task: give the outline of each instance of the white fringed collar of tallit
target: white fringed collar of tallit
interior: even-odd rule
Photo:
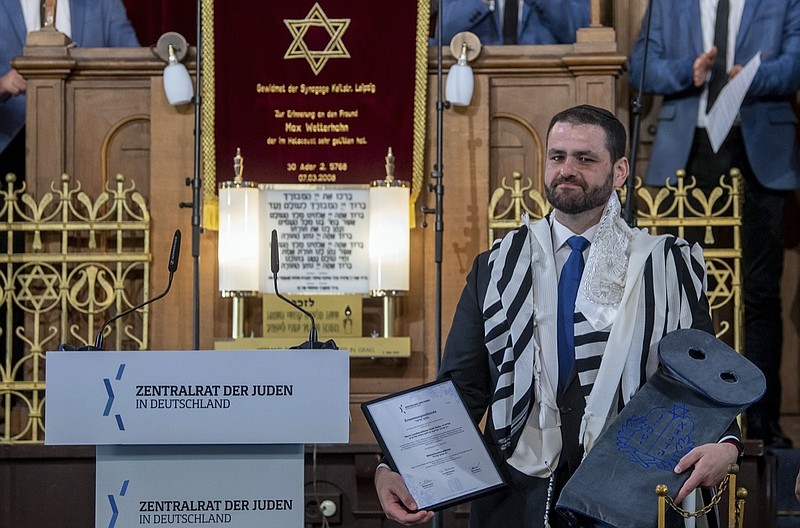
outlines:
[[[615,319],[624,294],[630,251],[630,242],[634,237],[636,231],[630,228],[620,216],[621,206],[616,193],[612,193],[607,203],[592,242],[576,300],[576,310],[584,315],[593,328],[600,330],[608,327]]]

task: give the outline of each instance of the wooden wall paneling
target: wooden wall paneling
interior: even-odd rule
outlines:
[[[151,305],[151,322],[152,348],[162,350],[193,349],[193,298],[194,262],[192,256],[192,208],[181,208],[180,203],[192,203],[192,188],[186,185],[186,178],[192,179],[194,172],[194,105],[169,106],[164,93],[162,78],[156,75],[150,81],[151,130],[150,199],[152,218],[152,244],[153,262],[151,273],[154,293],[160,293],[166,286],[168,275],[167,267],[174,231],[179,228],[182,236],[180,261],[170,293],[163,299]],[[201,349],[213,349],[213,340],[216,330],[215,310],[225,301],[217,294],[216,261],[216,233],[205,230],[200,239],[200,283],[201,287],[200,308]]]
[[[26,162],[26,184],[30,193],[38,198],[41,194],[50,191],[49,182],[58,182],[61,174],[66,169],[66,150],[63,131],[65,126],[64,87],[65,80],[50,78],[37,83],[29,83],[26,103],[27,123],[35,123],[35,126],[26,126],[26,146],[33,153],[33,146],[38,146],[34,155],[28,155]]]
[[[562,80],[547,80],[547,87],[541,86],[542,81],[535,87],[524,80],[521,87],[519,79],[512,83],[496,83],[495,88],[496,93],[495,110],[492,115],[492,144],[491,171],[489,193],[500,187],[513,185],[512,175],[515,171],[521,173],[523,188],[530,184],[540,192],[543,188],[543,170],[545,157],[546,131],[551,116],[547,108],[550,103],[554,104],[554,108],[565,106],[566,101],[575,99],[572,83],[566,83]],[[530,93],[524,98],[525,105],[516,105],[515,88],[520,88]],[[553,97],[560,99],[562,95],[564,99],[556,102],[549,98]]]
[[[542,76],[511,72],[506,76],[497,76],[492,79],[492,162],[490,191],[500,187],[504,180],[510,185],[512,171],[519,171],[523,176],[523,185],[531,178],[535,189],[541,191],[543,187],[542,174],[544,163],[547,128],[554,112],[582,102],[586,102],[612,109],[614,108],[614,77],[619,73],[620,56],[611,55],[586,57],[579,54],[573,55],[568,54],[563,57],[562,71],[555,73],[546,73]]]
[[[638,34],[645,11],[648,4],[648,0],[614,0],[612,9],[613,15],[613,24],[617,37],[618,49],[623,53],[627,55],[633,42]]]
[[[456,306],[474,257],[486,248],[486,219],[488,202],[491,92],[489,75],[477,73],[477,66],[473,65],[476,71],[472,104],[467,107],[452,107],[444,112],[443,119],[443,213],[441,292],[441,346],[443,351]],[[424,229],[425,245],[424,263],[426,332],[424,349],[427,355],[427,379],[435,378],[436,342],[435,336],[436,288],[435,218],[430,214],[427,219],[428,227]],[[428,146],[426,166],[432,171],[435,162],[436,130],[436,118],[435,109],[436,91],[435,60],[430,65],[429,87]],[[435,204],[434,192],[423,192],[420,198],[432,208]]]
[[[95,473],[94,447],[76,446],[69,447],[34,445],[0,445],[0,526],[11,528],[37,528],[48,527],[71,528],[86,528],[94,525]]]
[[[660,107],[661,97],[644,94],[641,100],[641,117],[639,147],[637,154],[637,161],[636,174],[642,178],[646,172],[651,151],[657,129],[657,118]],[[635,0],[628,9],[623,2],[615,2],[615,23],[619,24],[618,35],[619,50],[628,56],[641,28],[648,4],[647,0]],[[639,79],[631,79],[627,71],[620,78],[618,82],[618,115],[627,117],[629,135],[633,125],[633,116],[631,110],[631,103],[638,94]]]
[[[540,137],[536,130],[527,122],[515,115],[506,113],[496,113],[492,119],[491,148],[491,164],[492,168],[490,189],[513,186],[513,172],[519,172],[522,176],[524,189],[529,179],[537,191],[542,191],[543,185],[543,149],[545,138]],[[510,202],[506,201],[502,208]]]
[[[532,126],[536,130],[545,132],[548,124],[554,113],[575,104],[578,100],[583,101],[579,96],[577,82],[564,75],[560,77],[530,77],[526,75],[517,75],[512,77],[497,77],[492,80],[492,110],[494,115],[499,113],[516,116]],[[540,136],[544,139],[546,134],[541,132]]]
[[[587,101],[593,101],[595,105],[614,111],[615,107],[615,96],[614,81],[606,76],[582,76],[578,81],[578,93],[582,95],[581,99]]]
[[[147,114],[129,116],[117,122],[107,137],[101,150],[102,182],[114,181],[115,174],[148,174],[150,167],[150,118]],[[145,195],[150,195],[150,178],[136,183],[137,189]]]
[[[106,175],[113,186],[115,173],[105,175],[103,145],[111,146],[116,158],[140,158],[140,163],[125,163],[128,172],[122,173],[128,181],[134,181],[138,190],[145,196],[149,196],[149,132],[146,126],[134,127],[141,133],[131,138],[132,118],[138,116],[148,119],[150,109],[150,83],[148,78],[128,79],[101,79],[86,77],[77,72],[78,77],[67,83],[65,96],[66,118],[66,173],[82,182],[83,190],[90,196],[96,196],[105,189],[108,182],[103,180]],[[128,138],[118,137],[123,132]]]
[[[784,338],[781,370],[782,392],[782,405],[781,410],[784,417],[791,420],[795,425],[792,429],[795,435],[800,434],[800,386],[798,382],[800,376],[800,191],[792,192],[787,202],[786,221],[786,241],[782,282],[782,303]],[[800,439],[795,436],[795,448]]]

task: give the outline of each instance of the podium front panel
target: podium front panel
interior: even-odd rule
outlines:
[[[46,445],[284,444],[347,443],[349,430],[349,355],[347,350],[246,350],[242,351],[148,351],[126,352],[66,351],[48,352],[46,367]]]
[[[287,528],[304,526],[303,445],[198,445],[190,446],[97,446],[96,528],[139,528],[153,526],[234,526],[238,528]]]

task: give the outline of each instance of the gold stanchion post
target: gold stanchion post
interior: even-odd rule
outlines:
[[[665,484],[660,484],[656,486],[656,493],[658,496],[658,528],[665,528],[666,499],[668,492],[668,488]]]

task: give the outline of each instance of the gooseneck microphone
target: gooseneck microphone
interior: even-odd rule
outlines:
[[[280,268],[277,230],[273,229],[271,233],[271,270],[273,275],[274,287],[275,293],[277,297],[286,302],[309,317],[311,324],[311,328],[307,347],[302,345],[300,348],[308,348],[312,349],[316,347],[318,336],[314,318],[312,314],[303,308],[293,302],[281,294],[278,290],[277,279]]]
[[[180,253],[181,235],[181,230],[176,230],[173,237],[168,266],[169,275],[167,287],[161,294],[146,301],[136,306],[132,307],[117,314],[106,321],[101,328],[96,337],[94,346],[91,350],[103,350],[105,329],[112,323],[118,319],[144,307],[149,304],[164,297],[169,292],[173,280],[173,276],[178,267]]]

